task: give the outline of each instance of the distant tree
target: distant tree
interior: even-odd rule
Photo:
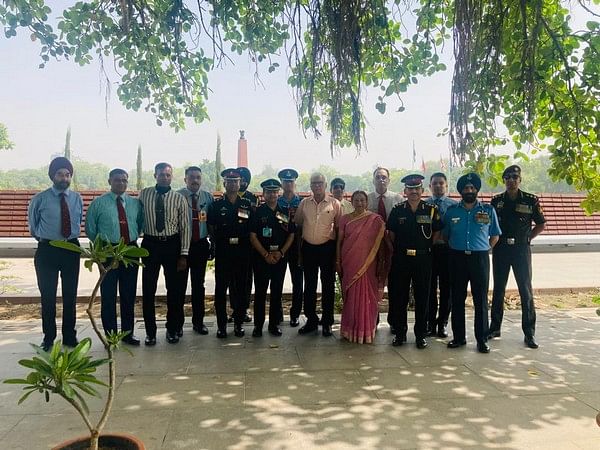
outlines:
[[[64,157],[70,160],[71,160],[72,155],[71,154],[71,128],[69,124],[66,134],[64,150]]]
[[[143,188],[143,177],[142,154],[142,149],[141,145],[142,144],[138,145],[137,153],[136,166],[136,189],[140,192]]]
[[[215,188],[214,188],[216,192],[221,192],[222,188],[221,179],[221,172],[223,169],[222,163],[221,148],[221,140],[220,135],[218,132],[217,135],[216,151],[215,160]]]
[[[10,141],[8,134],[8,130],[4,124],[0,123],[0,150],[9,150],[14,148],[14,144]]]

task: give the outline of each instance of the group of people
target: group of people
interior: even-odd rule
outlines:
[[[404,196],[390,191],[390,171],[380,167],[373,172],[374,192],[354,191],[349,202],[345,197],[345,182],[339,178],[333,179],[328,193],[326,176],[316,172],[310,176],[311,196],[301,199],[296,190],[297,170],[285,169],[261,183],[263,203],[247,189],[252,176],[245,166],[223,170],[224,195],[217,199],[202,188],[202,170],[194,165],[185,169],[185,187],[177,191],[171,189],[173,166],[163,162],[154,167],[155,186],[142,189],[137,198],[127,195],[128,173],[120,168],[109,172],[110,191],[93,200],[85,216],[85,232],[92,241],[97,237],[114,244],[121,241],[134,246],[142,236],[141,246],[149,251],[142,261],[142,301],[146,345],[153,346],[157,341],[155,298],[159,273],[163,268],[167,293],[166,341],[175,345],[183,335],[185,294],[190,278],[193,332],[205,335],[205,274],[208,260],[215,260],[214,306],[217,319],[217,338],[227,338],[227,323],[232,321],[235,337],[245,336],[244,324],[253,321],[248,312],[254,283],[254,325],[252,337],[262,337],[265,322],[267,291],[269,295],[268,333],[281,337],[283,320],[282,295],[285,273],[289,269],[293,286],[289,325],[298,328],[302,310],[307,320],[297,331],[301,336],[321,331],[324,337],[333,335],[336,272],[340,282],[343,305],[340,332],[343,338],[360,343],[373,342],[379,321],[379,304],[387,284],[389,303],[388,320],[395,347],[407,342],[409,300],[412,286],[415,311],[414,335],[417,349],[427,348],[427,336],[448,337],[447,326],[450,315],[453,337],[447,344],[450,349],[466,345],[465,304],[469,282],[475,309],[475,335],[478,352],[489,353],[488,339],[500,337],[506,284],[512,266],[522,302],[522,327],[526,345],[535,349],[535,313],[531,282],[531,242],[544,228],[545,220],[537,197],[520,190],[521,169],[513,164],[503,174],[506,191],[493,197],[490,205],[476,199],[482,183],[477,173],[464,174],[456,183],[461,202],[447,198],[447,176],[439,171],[429,177],[430,198],[424,198],[424,176],[414,173],[403,178]],[[77,244],[83,216],[82,196],[69,189],[74,167],[65,157],[53,159],[47,172],[54,185],[33,197],[28,210],[30,233],[39,241],[34,260],[42,306],[43,348],[49,349],[56,338],[56,294],[59,273],[62,281],[63,312],[62,333],[64,346],[76,346],[75,307],[79,270],[79,254],[50,245],[52,240],[65,240]],[[101,286],[101,317],[105,333],[117,332],[117,289],[119,293],[121,331],[128,332],[122,341],[133,346],[141,343],[133,333],[138,266],[131,265],[110,271]],[[492,248],[494,286],[491,320],[488,324],[489,252]],[[317,284],[321,280],[321,317],[317,312]],[[227,293],[233,314],[227,316]]]

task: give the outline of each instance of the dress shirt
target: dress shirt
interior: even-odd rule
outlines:
[[[380,194],[376,192],[372,192],[368,194],[368,210],[375,213],[378,213],[378,207],[379,199],[380,195],[384,195],[383,196],[384,203],[386,211],[386,221],[389,216],[392,209],[396,204],[403,202],[403,197],[399,194],[388,190],[383,194]]]
[[[496,212],[491,205],[482,203],[478,200],[472,209],[466,209],[462,201],[449,207],[443,219],[444,227],[442,232],[444,237],[448,240],[450,248],[459,251],[486,251],[490,250],[489,239],[492,236],[499,236],[501,233]]]
[[[61,191],[52,186],[52,187],[36,194],[31,200],[28,209],[28,220],[29,230],[32,236],[38,240],[42,239],[55,240],[69,240],[78,238],[80,234],[80,228],[83,217],[83,202],[80,194],[69,189]],[[62,234],[61,198],[60,194],[64,193],[68,207],[71,225],[71,233],[67,239]]]
[[[438,197],[432,196],[426,199],[425,201],[430,204],[437,206],[440,213],[443,218],[449,206],[454,205],[458,203],[456,200],[452,199],[445,195],[444,196]]]
[[[141,202],[143,207],[144,217],[143,225],[144,234],[154,236],[171,236],[179,233],[181,244],[181,248],[180,255],[188,255],[191,238],[191,229],[187,202],[184,196],[175,191],[171,190],[164,194],[165,220],[165,229],[159,232],[156,227],[156,215],[155,206],[158,193],[154,186],[141,190],[138,198]]]
[[[85,228],[86,234],[90,240],[94,241],[99,234],[103,239],[111,243],[118,243],[121,237],[118,211],[117,204],[117,195],[112,192],[107,192],[92,201],[87,210]],[[129,234],[129,242],[135,242],[140,235],[143,229],[143,213],[141,204],[139,200],[125,193],[121,195],[126,216]]]
[[[207,219],[209,206],[213,203],[214,199],[212,195],[208,192],[201,189],[195,193],[197,196],[197,205],[199,213],[204,212],[204,220],[199,219],[200,239],[205,239],[208,235]],[[177,191],[185,197],[187,204],[190,227],[192,231],[192,213],[193,215],[192,207],[193,201],[192,197],[194,193],[185,187]]]
[[[322,201],[317,203],[313,196],[303,199],[298,206],[294,220],[296,224],[302,227],[302,238],[312,245],[320,245],[336,238],[336,230],[337,224],[341,215],[341,206],[339,201],[331,196],[326,195]]]
[[[353,212],[354,211],[354,207],[353,207],[351,202],[345,199],[342,199],[340,203],[341,204],[342,214],[343,215],[349,214]]]

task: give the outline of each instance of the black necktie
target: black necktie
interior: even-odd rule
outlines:
[[[162,194],[157,193],[155,205],[156,215],[156,228],[159,233],[165,229],[165,215],[164,198]]]

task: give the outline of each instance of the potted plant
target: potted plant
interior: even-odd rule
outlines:
[[[52,394],[56,394],[72,405],[82,418],[89,431],[90,435],[61,444],[54,449],[88,449],[96,450],[104,448],[137,449],[144,449],[143,444],[133,436],[121,435],[101,435],[111,410],[115,394],[116,376],[114,353],[121,346],[121,340],[130,332],[113,332],[106,335],[101,331],[94,316],[94,309],[99,288],[107,273],[123,264],[127,266],[131,264],[142,265],[138,258],[149,255],[146,249],[124,244],[123,240],[119,244],[113,245],[98,238],[91,243],[88,250],[71,243],[62,241],[52,241],[51,245],[80,253],[85,259],[84,266],[92,272],[94,264],[98,267],[99,276],[89,299],[86,311],[94,331],[103,345],[106,352],[106,358],[94,359],[89,353],[92,342],[90,338],[85,338],[73,349],[62,348],[61,342],[57,340],[47,353],[39,345],[31,344],[37,355],[30,359],[19,360],[19,364],[31,370],[25,378],[3,380],[8,384],[23,384],[25,392],[19,400],[19,404],[36,391],[44,395],[47,402]],[[84,395],[100,397],[97,386],[103,386],[108,388],[105,404],[97,423],[93,423]],[[97,367],[108,363],[108,384],[97,378],[95,374]]]

